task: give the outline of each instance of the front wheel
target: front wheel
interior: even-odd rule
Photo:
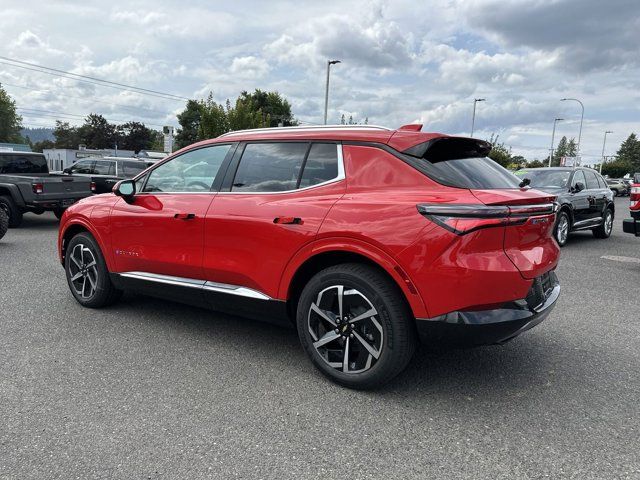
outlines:
[[[11,197],[7,196],[0,196],[0,209],[4,210],[8,217],[8,226],[11,228],[19,227],[22,222],[23,218],[23,212],[20,210]]]
[[[570,220],[568,214],[564,211],[559,211],[556,223],[554,230],[554,236],[559,246],[562,247],[566,244],[568,239],[570,228]]]
[[[598,227],[592,230],[595,237],[603,239],[609,238],[611,234],[613,225],[613,213],[610,208],[607,208],[604,215],[602,224]]]
[[[376,269],[363,264],[343,264],[327,268],[315,275],[303,289],[297,309],[297,329],[302,345],[316,367],[325,375],[337,383],[351,388],[364,389],[379,387],[397,375],[406,367],[416,348],[416,338],[414,320],[399,288],[389,279]]]
[[[73,296],[81,305],[91,308],[99,308],[113,303],[119,299],[122,293],[114,287],[109,277],[109,273],[103,256],[97,243],[91,234],[86,232],[75,235],[66,247],[65,264],[66,275],[69,287]]]

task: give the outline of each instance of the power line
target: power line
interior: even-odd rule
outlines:
[[[40,65],[22,61],[3,56],[0,56],[0,59],[6,60],[6,62],[0,62],[2,64],[15,67],[61,77],[66,78],[70,78],[85,83],[93,84],[117,89],[130,91],[134,93],[143,94],[171,100],[189,100],[189,98],[144,88],[120,83],[89,76],[74,73]]]
[[[44,117],[60,119],[62,116],[62,119],[67,120],[84,119],[88,115],[76,114],[72,113],[55,111],[47,110],[33,109],[24,107],[17,107],[17,110],[24,111],[26,116],[37,117]],[[115,120],[108,118],[104,117],[107,121],[118,124],[128,123],[129,122]],[[154,124],[150,123],[144,123],[147,125],[163,128],[163,125]]]

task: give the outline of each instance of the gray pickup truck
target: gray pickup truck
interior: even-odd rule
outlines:
[[[92,183],[90,178],[78,177],[67,175],[49,173],[48,167],[45,157],[40,153],[9,151],[0,151],[0,208],[6,212],[9,218],[9,227],[16,227],[20,225],[24,213],[29,212],[40,214],[46,211],[53,211],[59,219],[65,209],[75,202],[92,194]]]

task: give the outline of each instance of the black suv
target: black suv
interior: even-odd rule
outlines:
[[[90,177],[95,186],[95,193],[107,193],[111,192],[114,185],[120,180],[134,177],[153,164],[153,162],[135,159],[113,158],[94,158],[81,160],[62,171],[66,174],[72,174],[75,176],[83,176]]]
[[[615,210],[614,195],[606,181],[595,170],[588,168],[552,167],[544,168],[523,169],[515,172],[518,177],[530,180],[530,186],[539,190],[554,194],[558,196],[559,209],[554,230],[554,235],[559,245],[564,246],[568,239],[569,232],[574,231],[591,229],[596,238],[608,238],[611,234]]]

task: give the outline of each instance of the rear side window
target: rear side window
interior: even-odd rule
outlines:
[[[317,143],[312,145],[305,163],[299,186],[299,188],[303,188],[308,187],[329,181],[338,177],[338,163],[337,144],[331,144]]]
[[[596,175],[598,181],[599,187],[599,188],[603,189],[608,188],[608,187],[605,181],[600,175]]]
[[[137,175],[147,168],[147,165],[143,162],[126,161],[121,164],[122,168],[122,172],[120,172],[124,177],[131,178]]]
[[[48,173],[48,167],[45,157],[41,155],[30,155],[13,154],[9,155],[0,155],[0,173],[7,174],[44,174]]]
[[[240,160],[232,186],[232,192],[275,192],[292,190],[296,189],[303,162],[309,146],[309,143],[258,143],[254,144],[247,144]]]
[[[96,160],[93,173],[97,175],[115,175],[115,162],[106,160]]]
[[[586,188],[589,189],[598,189],[599,187],[595,172],[591,172],[591,171],[586,170],[582,172],[585,174],[586,182]]]

